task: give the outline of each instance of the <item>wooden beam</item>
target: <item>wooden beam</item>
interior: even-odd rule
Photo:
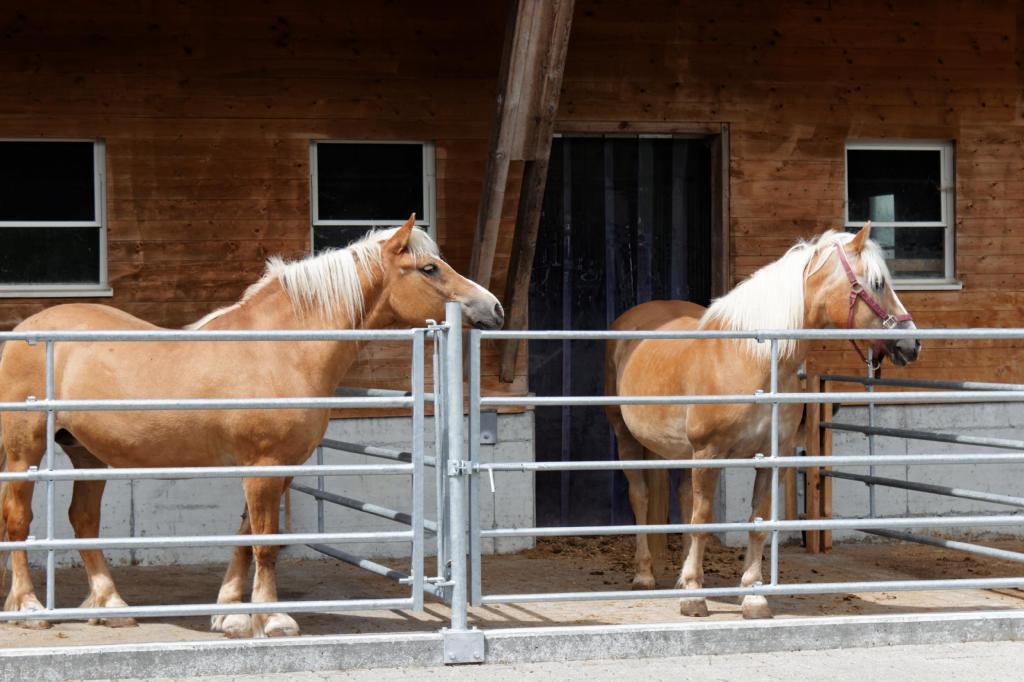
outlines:
[[[506,285],[504,306],[507,314],[506,329],[525,329],[528,325],[528,301],[529,287],[547,176],[549,160],[525,162],[519,204]],[[519,345],[518,340],[508,340],[502,346],[499,378],[501,382],[510,383],[515,380],[515,366]]]
[[[496,113],[492,130],[470,266],[470,277],[485,287],[490,287],[510,161],[546,161],[550,153],[550,140],[557,108],[572,16],[574,0],[518,0],[512,3],[499,79]]]
[[[525,329],[528,323],[528,295],[541,213],[546,185],[552,138],[561,90],[562,77],[571,29],[574,0],[558,0],[544,4],[551,13],[549,34],[541,71],[538,77],[539,87],[535,88],[536,100],[530,108],[533,114],[524,127],[521,150],[525,161],[510,262],[507,275],[504,300],[507,316],[506,329]],[[515,363],[519,345],[518,340],[507,340],[502,347],[499,380],[510,384],[515,379]]]

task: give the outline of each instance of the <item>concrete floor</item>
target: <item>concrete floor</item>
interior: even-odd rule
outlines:
[[[897,680],[907,682],[938,680],[1019,680],[1024,659],[1024,642],[982,642],[958,644],[902,646],[748,654],[617,660],[423,668],[395,668],[315,673],[203,677],[206,682],[281,682],[287,681],[329,682],[396,682],[410,680],[487,680],[491,682],[522,682],[524,678],[592,682],[643,679],[649,682],[668,681],[712,682],[738,680],[782,681],[827,679],[831,682],[864,682]],[[163,678],[183,681],[197,678]]]

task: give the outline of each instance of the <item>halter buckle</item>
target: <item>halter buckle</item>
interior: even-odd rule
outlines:
[[[900,322],[894,316],[890,314],[888,317],[882,320],[882,327],[887,330],[891,330],[896,328]]]

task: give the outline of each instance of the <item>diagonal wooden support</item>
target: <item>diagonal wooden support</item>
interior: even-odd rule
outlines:
[[[490,286],[510,163],[515,160],[527,161],[526,174],[535,176],[540,169],[529,162],[543,162],[544,171],[550,152],[552,131],[557,110],[574,4],[573,0],[518,0],[512,3],[500,74],[496,113],[490,141],[470,269],[470,277],[484,286]],[[521,213],[517,218],[516,233],[524,225]],[[539,185],[542,194],[546,175],[545,171]],[[526,267],[527,271],[532,264],[532,251]],[[524,192],[528,188],[524,179]]]
[[[470,271],[471,278],[485,286],[490,286],[510,161],[517,160],[525,162],[504,300],[507,316],[506,329],[521,329],[526,326],[528,290],[547,175],[555,117],[557,112],[573,13],[574,0],[519,0],[513,4],[503,57],[496,114],[478,218]],[[500,379],[505,382],[513,382],[518,341],[508,341],[502,348]]]

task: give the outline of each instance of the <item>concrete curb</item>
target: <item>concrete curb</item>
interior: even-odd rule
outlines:
[[[531,628],[486,631],[486,660],[491,663],[513,663],[745,653],[922,644],[1024,640],[1024,610],[987,612],[806,618],[753,622],[690,622],[674,624]],[[442,633],[410,633],[389,635],[320,636],[291,639],[182,642],[156,644],[11,649],[0,652],[0,680],[47,680],[255,674],[363,668],[442,665]]]

